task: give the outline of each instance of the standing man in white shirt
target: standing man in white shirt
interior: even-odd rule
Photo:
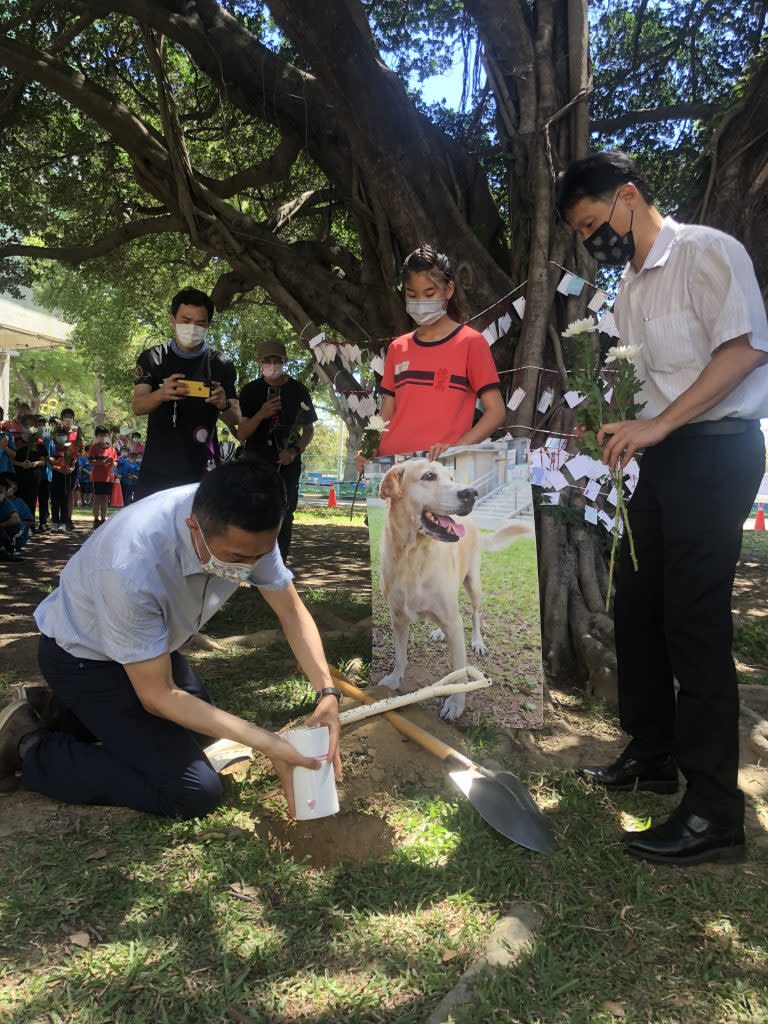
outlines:
[[[321,762],[298,755],[283,738],[212,705],[202,683],[179,650],[244,582],[257,587],[279,619],[291,649],[317,693],[316,708],[306,724],[329,726],[331,758],[339,775],[338,745],[340,692],[333,686],[317,627],[297,594],[276,544],[285,511],[285,490],[277,471],[263,464],[238,462],[208,472],[201,483],[164,490],[128,507],[89,539],[65,566],[57,589],[36,609],[35,618],[41,633],[38,656],[41,672],[56,700],[58,713],[50,713],[50,693],[32,693],[0,712],[0,792],[9,792],[20,769],[25,788],[65,802],[125,806],[162,816],[193,818],[209,813],[221,800],[221,785],[202,748],[213,738],[229,739],[253,747],[269,758],[282,784],[293,815],[292,766],[318,768]]]
[[[639,449],[644,451],[639,482],[628,510],[640,569],[634,573],[625,536],[616,580],[615,623],[621,725],[632,740],[614,764],[582,768],[583,776],[610,789],[676,793],[679,769],[688,784],[681,804],[666,821],[641,833],[625,833],[626,852],[653,862],[687,864],[744,858],[744,798],[738,787],[738,683],[732,656],[731,595],[744,524],[763,474],[766,452],[759,419],[768,415],[768,322],[751,259],[738,240],[709,227],[680,224],[658,213],[647,177],[625,153],[604,152],[586,155],[568,168],[561,182],[558,207],[593,258],[604,265],[625,266],[614,309],[622,344],[638,346],[637,376],[645,382],[639,401],[647,403],[638,420],[606,424],[599,435],[607,465],[626,464]]]

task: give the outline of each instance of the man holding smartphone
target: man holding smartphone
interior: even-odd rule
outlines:
[[[299,483],[301,472],[301,457],[314,436],[314,423],[318,418],[309,392],[303,384],[285,373],[286,347],[277,341],[264,341],[257,350],[262,375],[244,386],[240,394],[240,406],[243,418],[238,431],[238,438],[244,446],[246,458],[259,458],[278,468],[287,491],[287,509],[278,538],[278,545],[284,561],[288,556],[292,537],[293,514],[298,503]]]
[[[174,338],[145,350],[137,358],[132,412],[149,417],[144,455],[135,493],[136,500],[164,489],[200,481],[206,472],[211,443],[219,416],[231,429],[241,421],[237,399],[235,366],[231,359],[207,345],[206,335],[214,312],[213,302],[207,294],[195,288],[186,288],[173,297],[169,319],[174,329]]]

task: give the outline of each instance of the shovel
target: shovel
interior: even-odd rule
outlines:
[[[383,715],[395,729],[443,761],[448,767],[451,780],[466,797],[478,813],[500,834],[526,848],[542,853],[551,853],[555,845],[554,835],[549,824],[518,778],[509,771],[492,771],[480,766],[455,749],[395,712],[387,712]],[[361,703],[372,704],[375,700],[349,681],[341,673],[329,666],[334,682],[345,695]]]

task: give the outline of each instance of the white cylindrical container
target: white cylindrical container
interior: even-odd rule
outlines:
[[[320,769],[312,770],[297,766],[293,768],[293,783],[297,820],[308,820],[325,817],[338,813],[339,807],[333,764],[327,758],[329,743],[329,731],[327,725],[313,728],[302,728],[289,731],[283,734],[283,738],[296,750],[305,756],[318,758],[323,762]]]

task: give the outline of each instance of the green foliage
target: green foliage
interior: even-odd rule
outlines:
[[[738,84],[752,58],[761,51],[761,38],[766,28],[766,8],[759,0],[711,0],[707,3],[692,1],[669,3],[660,0],[596,0],[590,4],[591,53],[595,84],[591,114],[595,120],[623,115],[627,111],[669,106],[685,101],[729,105],[736,95]],[[620,130],[612,137],[595,140],[602,146],[617,145],[636,156],[657,188],[660,207],[665,211],[683,208],[699,186],[703,148],[714,124],[690,119],[648,123]]]

